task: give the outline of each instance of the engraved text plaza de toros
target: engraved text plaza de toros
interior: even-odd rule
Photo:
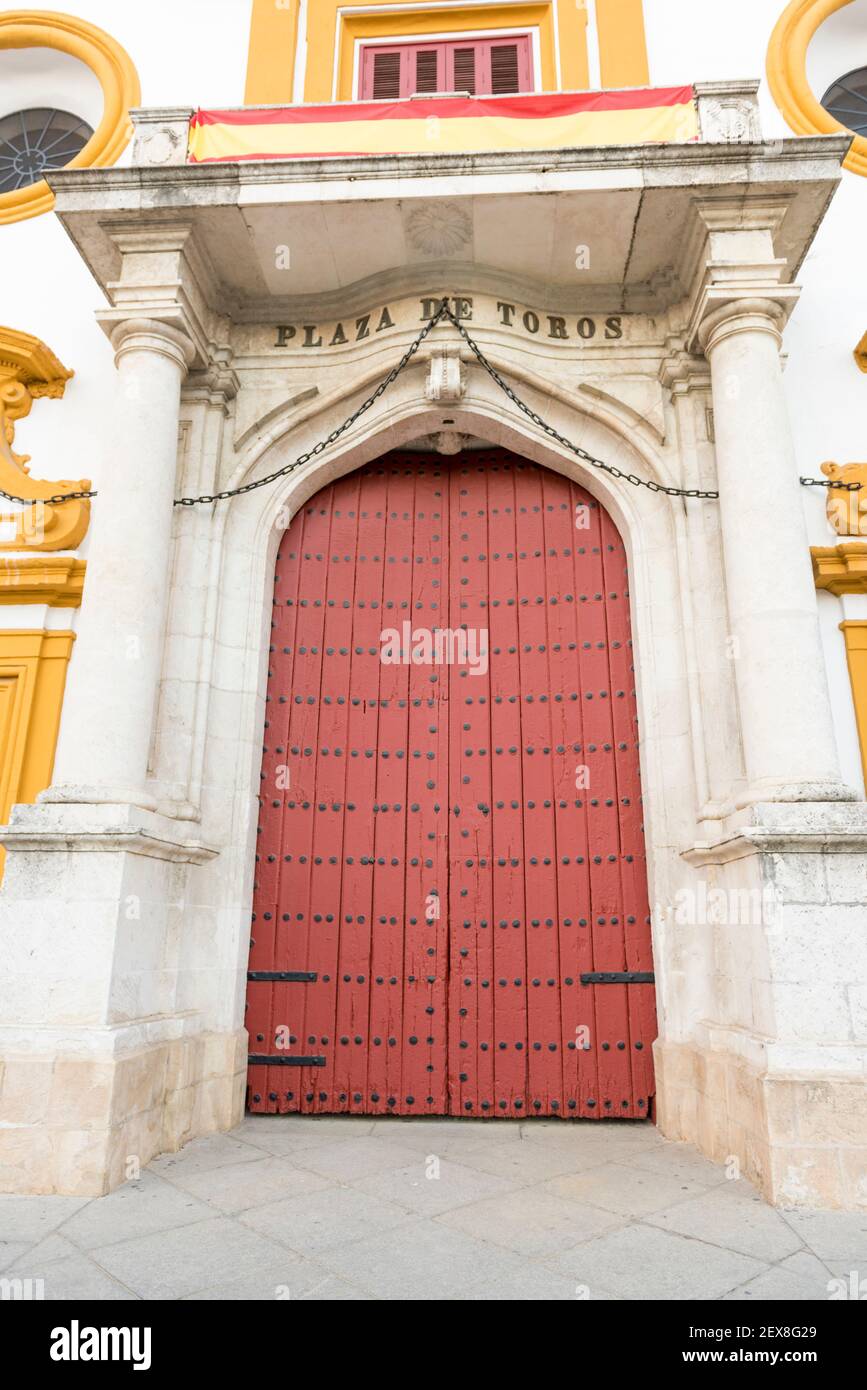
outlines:
[[[624,315],[561,315],[527,309],[509,301],[496,301],[496,316],[485,315],[485,326],[494,326],[528,336],[559,342],[588,343],[618,341],[624,337]],[[324,326],[316,324],[286,324],[277,326],[275,348],[323,349],[361,342],[389,329],[416,325],[401,322],[401,312],[386,305],[372,312]],[[475,315],[475,300],[469,296],[451,296],[448,301],[453,314],[463,322],[483,321]],[[435,315],[443,296],[420,299],[419,322],[426,323]]]

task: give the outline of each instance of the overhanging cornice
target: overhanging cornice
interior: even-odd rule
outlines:
[[[151,228],[178,222],[190,227],[213,276],[207,290],[212,311],[240,322],[291,322],[313,312],[339,315],[383,297],[411,293],[427,282],[431,292],[499,293],[552,312],[626,312],[660,314],[688,297],[682,249],[693,228],[696,199],[773,200],[780,208],[777,251],[787,280],[794,279],[838,182],[847,139],[830,136],[766,143],[698,143],[424,156],[390,156],[65,170],[51,176],[58,215],[103,289],[119,279],[118,222],[134,219]],[[446,207],[469,227],[465,243],[439,258],[412,244],[412,214]],[[285,240],[293,255],[292,274],[278,275],[274,263],[275,246]],[[573,244],[583,241],[590,246],[590,269],[577,271]],[[511,235],[502,236],[506,212]]]

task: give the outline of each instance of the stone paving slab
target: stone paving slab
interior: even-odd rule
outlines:
[[[707,1192],[707,1187],[691,1178],[676,1177],[637,1168],[621,1161],[598,1163],[599,1154],[596,1166],[578,1173],[561,1174],[547,1183],[546,1190],[558,1196],[594,1206],[624,1218],[641,1218],[681,1202],[693,1194]]]
[[[178,1299],[202,1289],[256,1273],[264,1262],[280,1257],[279,1245],[227,1217],[215,1217],[202,1222],[96,1248],[92,1258],[116,1279],[145,1299]],[[287,1273],[292,1258],[286,1254]]]
[[[720,1299],[727,1293],[768,1270],[761,1262],[734,1252],[642,1225],[632,1225],[583,1244],[556,1259],[555,1267],[589,1289],[591,1294],[597,1285],[623,1298],[634,1300],[653,1300]]]
[[[91,1202],[70,1217],[63,1225],[63,1236],[84,1250],[155,1233],[208,1219],[213,1213],[208,1205],[198,1200],[150,1170],[146,1170],[139,1181],[127,1184],[100,1200]]]
[[[739,1183],[707,1191],[668,1209],[649,1214],[646,1220],[649,1224],[774,1264],[802,1249],[803,1243],[782,1214],[766,1203],[752,1189],[745,1191],[743,1185]]]
[[[483,1198],[514,1191],[515,1185],[508,1180],[475,1170],[458,1162],[429,1155],[423,1163],[417,1162],[402,1169],[390,1170],[361,1179],[352,1186],[362,1191],[386,1199],[420,1215],[437,1216],[454,1208],[479,1203]]]
[[[620,1224],[618,1218],[595,1208],[571,1201],[564,1201],[544,1188],[530,1187],[502,1196],[472,1203],[445,1214],[441,1219],[442,1224],[530,1257],[540,1257],[571,1249],[576,1245]]]
[[[331,1184],[327,1178],[299,1167],[289,1158],[270,1157],[263,1152],[257,1161],[226,1165],[202,1172],[175,1171],[171,1182],[205,1203],[227,1214],[236,1214],[255,1207],[329,1188]]]
[[[455,1300],[474,1296],[485,1297],[498,1288],[504,1277],[527,1285],[533,1271],[553,1286],[567,1287],[567,1279],[556,1280],[556,1271],[541,1272],[512,1253],[448,1228],[437,1221],[422,1221],[342,1247],[333,1248],[322,1256],[323,1262],[342,1276],[367,1289],[379,1300]]]
[[[0,1274],[4,1280],[42,1279],[47,1299],[129,1300],[133,1299],[365,1301],[644,1300],[811,1301],[867,1283],[867,1214],[773,1209],[743,1179],[735,1181],[687,1145],[668,1143],[650,1123],[250,1116],[231,1134],[201,1139],[152,1163],[139,1179],[100,1199],[0,1196]]]
[[[298,1253],[318,1253],[336,1246],[344,1247],[408,1222],[411,1215],[398,1205],[348,1187],[333,1187],[321,1192],[274,1203],[243,1213],[240,1219],[247,1226],[264,1233]]]

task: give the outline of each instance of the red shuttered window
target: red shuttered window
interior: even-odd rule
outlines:
[[[363,47],[359,95],[361,100],[395,100],[419,93],[448,92],[468,92],[472,95],[505,95],[533,90],[532,58],[529,34],[512,37],[388,45],[371,45]]]

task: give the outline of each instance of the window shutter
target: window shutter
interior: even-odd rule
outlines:
[[[517,44],[492,45],[491,52],[491,67],[492,95],[499,95],[519,92],[520,88]]]
[[[362,100],[403,100],[414,95],[447,92],[467,92],[474,96],[514,94],[533,90],[533,69],[530,36],[520,36],[515,39],[487,39],[480,37],[467,39],[363,47],[359,91]]]
[[[415,91],[419,93],[437,92],[439,88],[438,69],[438,53],[436,49],[421,49],[416,52],[415,79]]]
[[[372,96],[374,100],[387,99],[397,100],[400,96],[401,60],[402,56],[400,52],[376,52],[373,57],[373,71]]]
[[[476,92],[476,51],[474,47],[467,47],[454,49],[454,90],[460,92],[468,92],[473,96]]]

